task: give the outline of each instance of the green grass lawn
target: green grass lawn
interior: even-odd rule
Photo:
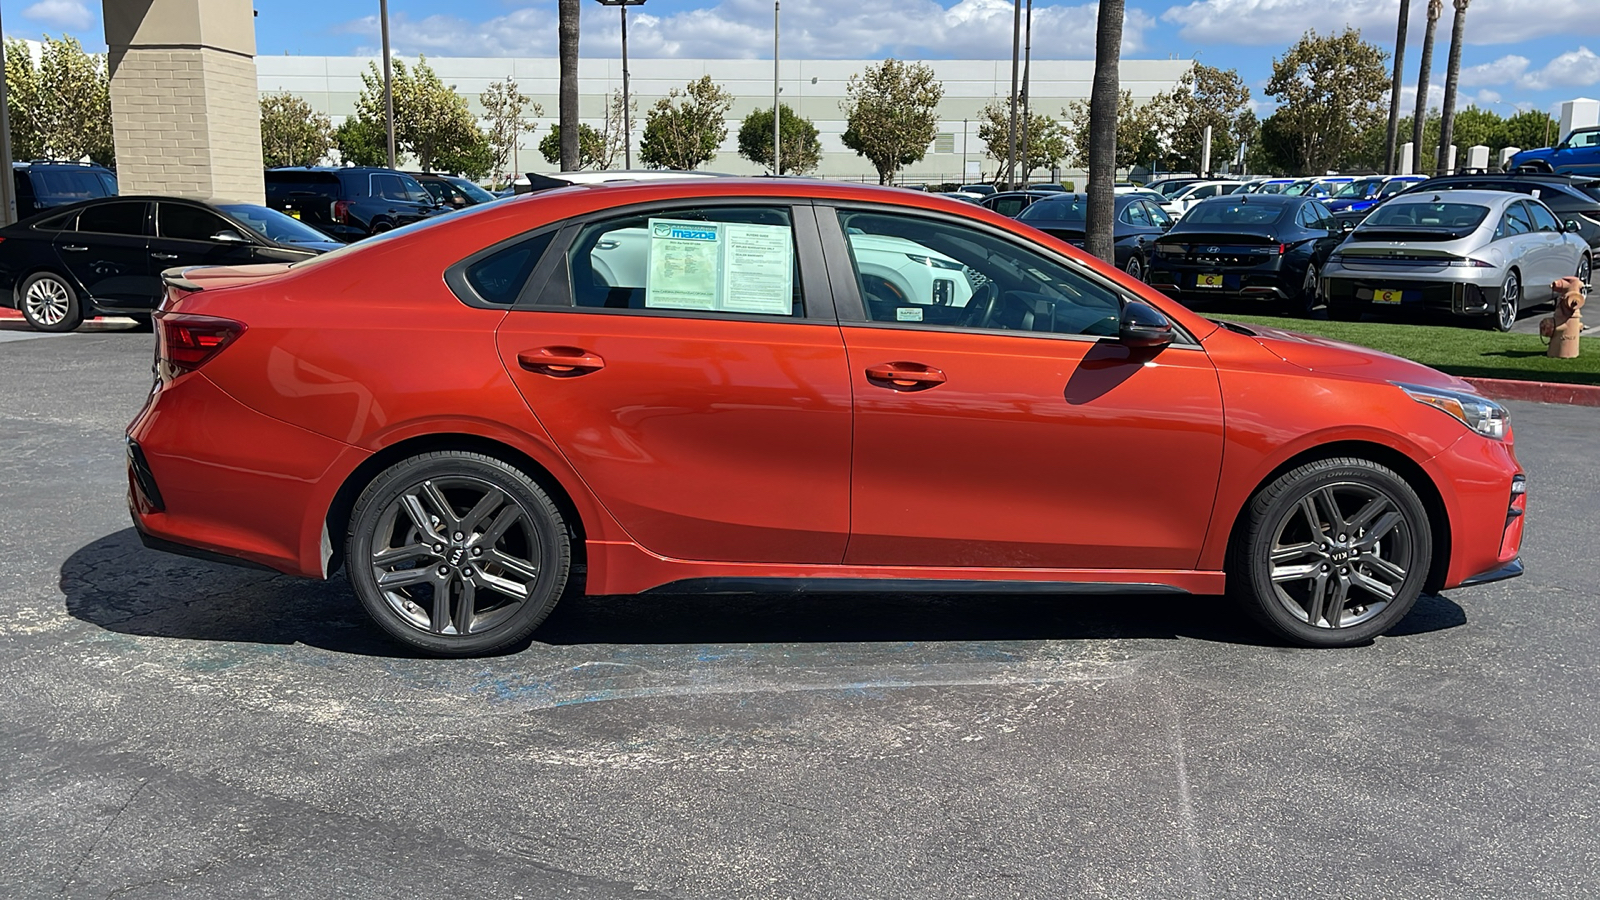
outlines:
[[[1547,358],[1545,344],[1537,334],[1501,333],[1471,328],[1412,324],[1403,322],[1363,322],[1351,323],[1278,317],[1206,313],[1216,318],[1323,336],[1371,348],[1416,361],[1448,373],[1466,376],[1600,385],[1600,339],[1582,338],[1580,358],[1565,360]]]

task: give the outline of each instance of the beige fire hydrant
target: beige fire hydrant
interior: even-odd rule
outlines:
[[[1554,315],[1541,322],[1541,335],[1549,340],[1547,356],[1553,358],[1576,358],[1579,354],[1579,341],[1583,326],[1580,311],[1585,301],[1583,281],[1572,275],[1553,282],[1552,287],[1556,298]]]

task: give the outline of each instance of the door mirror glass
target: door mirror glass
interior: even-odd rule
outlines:
[[[1563,226],[1566,233],[1578,234],[1581,230],[1579,223],[1575,220],[1571,220],[1569,219],[1564,222]]]
[[[210,236],[211,240],[220,242],[241,243],[248,242],[247,238],[232,229],[225,229],[215,233]]]
[[[1341,223],[1340,228],[1341,233],[1347,234],[1353,232],[1356,227],[1356,223],[1350,220],[1346,220]]]
[[[1143,348],[1156,348],[1163,347],[1173,342],[1175,335],[1171,322],[1161,313],[1149,305],[1139,301],[1128,301],[1123,305],[1119,325],[1119,341],[1128,347]]]

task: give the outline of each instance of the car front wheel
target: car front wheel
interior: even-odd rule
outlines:
[[[73,331],[82,323],[83,315],[81,303],[74,290],[64,277],[50,272],[41,272],[31,276],[24,281],[19,290],[21,312],[26,322],[34,329],[45,332],[60,333]]]
[[[1392,470],[1364,458],[1336,458],[1311,462],[1289,471],[1258,492],[1244,512],[1244,527],[1230,555],[1229,589],[1257,621],[1296,644],[1317,647],[1343,647],[1367,642],[1388,630],[1408,612],[1420,593],[1432,560],[1432,539],[1427,512],[1413,488]]]
[[[548,495],[523,472],[498,459],[467,452],[433,452],[401,461],[379,475],[363,492],[354,508],[348,540],[346,563],[351,584],[368,613],[392,637],[434,655],[460,657],[493,653],[526,638],[548,615],[563,592],[569,574],[571,546],[562,516]]]

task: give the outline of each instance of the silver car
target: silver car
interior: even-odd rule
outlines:
[[[1494,329],[1508,332],[1522,309],[1553,300],[1552,281],[1575,274],[1587,282],[1591,268],[1590,251],[1573,222],[1564,224],[1541,202],[1526,195],[1494,191],[1421,191],[1400,195],[1377,207],[1327,260],[1322,285],[1330,318],[1353,321],[1367,311],[1388,308],[1431,308],[1473,318]]]

